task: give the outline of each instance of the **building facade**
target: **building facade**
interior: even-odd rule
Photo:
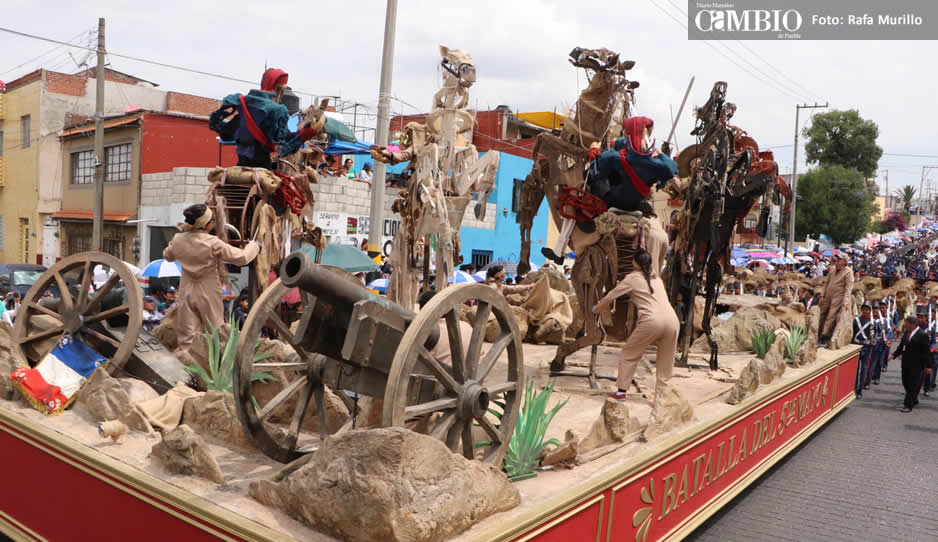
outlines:
[[[138,111],[105,119],[105,162],[103,251],[120,259],[137,264],[151,260],[145,250],[133,255],[134,242],[138,232],[138,210],[141,204],[142,176],[171,169],[179,162],[195,166],[234,165],[237,160],[232,146],[221,147],[208,127],[205,118],[166,112]],[[95,126],[91,120],[70,128],[61,133],[61,209],[50,215],[57,225],[58,253],[61,257],[91,250],[94,197],[94,146]],[[185,188],[166,185],[168,189],[186,195]]]
[[[60,256],[59,223],[52,215],[63,210],[63,197],[67,190],[63,182],[69,175],[63,170],[68,160],[64,155],[60,135],[66,127],[93,119],[96,97],[95,67],[75,74],[66,74],[44,69],[39,69],[8,83],[4,94],[0,94],[0,237],[0,263],[38,263],[49,266]],[[106,69],[104,114],[108,117],[132,111],[174,112],[205,117],[218,104],[216,100],[158,89],[156,84],[110,69]],[[217,163],[218,150],[212,163]]]

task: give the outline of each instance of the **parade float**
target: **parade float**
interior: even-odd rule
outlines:
[[[345,272],[317,263],[325,241],[310,221],[316,152],[290,159],[292,174],[220,170],[206,199],[226,219],[219,229],[233,243],[266,235],[268,253],[252,266],[252,288],[258,297],[244,327],[213,330],[205,334],[203,379],[195,379],[174,356],[171,329],[159,329],[155,338],[140,329],[140,288],[123,263],[102,254],[78,254],[47,270],[25,298],[14,328],[0,322],[0,367],[6,375],[0,388],[0,444],[7,459],[0,468],[6,490],[0,493],[0,531],[17,540],[518,540],[680,540],[830,420],[852,400],[859,350],[843,341],[844,324],[828,349],[817,349],[818,308],[719,294],[726,237],[740,210],[722,206],[732,196],[752,203],[776,181],[754,141],[726,124],[725,83],[717,83],[706,106],[698,109],[698,145],[682,154],[686,217],[676,237],[686,251],[671,259],[673,283],[685,301],[683,357],[663,397],[651,398],[656,369],[644,361],[633,382],[638,393],[621,402],[607,397],[631,319],[626,301],[611,322],[587,311],[630,267],[631,234],[643,226],[618,222],[595,228],[599,236],[570,234],[578,255],[572,286],[557,286],[580,317],[560,332],[560,346],[527,343],[534,320],[487,284],[446,286],[421,309],[414,307],[419,274],[434,255],[440,274],[453,272],[461,213],[492,189],[491,165],[498,157],[478,156],[470,144],[466,90],[476,79],[468,54],[443,49],[447,81],[426,124],[408,127],[411,138],[400,157],[375,148],[376,158],[414,161],[416,180],[401,196],[405,225],[393,243],[397,291],[390,299],[371,293]],[[627,115],[630,65],[608,50],[574,50],[572,63],[591,72],[591,82],[561,134],[540,142],[523,198],[533,202],[546,194],[556,218],[582,219],[588,210],[584,174],[590,144]],[[77,374],[45,404],[35,375],[51,380],[64,367]],[[294,287],[302,299],[289,315],[280,310],[281,300]],[[699,281],[705,284],[704,323],[693,317]],[[114,271],[100,288],[89,288],[97,264]],[[735,313],[726,322],[711,318],[719,304]],[[556,298],[554,285],[545,272],[538,286]],[[307,111],[307,123],[318,122],[320,107]],[[272,269],[280,278],[266,284]]]

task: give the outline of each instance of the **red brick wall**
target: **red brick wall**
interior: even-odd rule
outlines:
[[[215,132],[211,131],[206,120],[192,119],[154,113],[145,113],[143,124],[141,174],[147,174],[171,171],[174,167],[197,167],[234,166],[237,162],[234,146],[223,146],[221,164],[219,164],[219,147]]]
[[[170,91],[166,96],[166,110],[169,111],[201,116],[208,116],[220,106],[220,100]]]
[[[70,75],[62,73],[50,71],[46,71],[46,75],[47,89],[49,92],[74,96],[84,96],[86,87],[86,78],[82,75]]]

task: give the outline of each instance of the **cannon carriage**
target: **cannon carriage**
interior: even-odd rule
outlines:
[[[337,269],[313,263],[305,253],[298,250],[285,259],[281,267],[281,277],[265,290],[246,320],[238,345],[234,376],[238,415],[251,440],[268,456],[286,463],[314,450],[317,438],[303,429],[310,401],[315,398],[321,440],[326,435],[326,386],[343,398],[364,396],[382,400],[380,424],[384,426],[405,426],[424,431],[465,457],[499,465],[504,456],[520,406],[523,377],[523,353],[519,330],[507,301],[491,288],[477,284],[458,285],[442,290],[417,314],[371,292]],[[288,358],[280,362],[256,361],[262,330],[269,327],[276,330],[292,352]],[[294,326],[287,326],[275,309],[284,295],[293,287],[301,289],[302,316]],[[478,307],[468,344],[464,344],[458,308],[472,299]],[[484,354],[482,348],[490,313],[494,316],[498,329],[496,339]],[[251,377],[260,371],[272,373],[278,382],[257,382]],[[450,363],[439,360],[440,345],[449,351]],[[338,431],[348,430],[355,422],[355,416]],[[497,364],[503,353],[507,354],[507,365]],[[491,412],[497,404],[501,411],[497,416]]]

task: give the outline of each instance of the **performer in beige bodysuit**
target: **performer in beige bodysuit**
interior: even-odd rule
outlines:
[[[854,277],[852,269],[848,266],[845,255],[838,250],[834,254],[834,268],[829,271],[828,279],[823,290],[820,306],[820,319],[819,346],[826,346],[833,333],[842,311],[851,311]]]
[[[228,263],[240,266],[247,265],[256,257],[261,245],[255,241],[242,250],[230,245],[209,232],[215,223],[212,211],[203,204],[189,206],[184,212],[186,221],[177,225],[180,232],[175,235],[163,252],[166,261],[178,261],[182,269],[180,284],[180,294],[177,308],[176,329],[179,351],[189,355],[188,351],[198,333],[202,331],[207,321],[217,328],[224,325],[222,296],[223,278],[228,275],[223,264]]]
[[[622,348],[619,365],[617,381],[618,391],[609,396],[620,400],[626,398],[626,392],[632,381],[638,365],[649,345],[655,344],[657,348],[656,367],[656,398],[663,392],[666,382],[671,378],[679,330],[679,321],[670,303],[665,286],[658,273],[653,269],[652,256],[643,248],[638,248],[634,256],[635,270],[624,277],[592,310],[597,314],[611,304],[619,297],[626,294],[630,295],[630,302],[637,308],[638,316],[636,326]]]

